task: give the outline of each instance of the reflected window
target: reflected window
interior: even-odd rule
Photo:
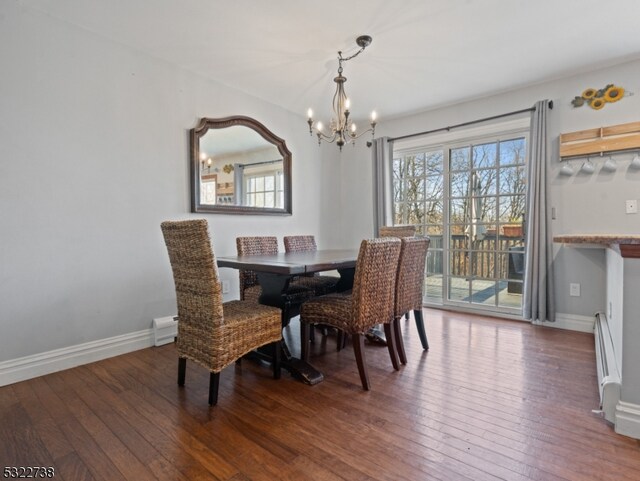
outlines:
[[[200,200],[201,204],[210,205],[216,204],[217,186],[217,176],[214,174],[210,174],[208,175],[203,175],[201,179],[201,198]]]
[[[245,185],[246,205],[254,207],[279,208],[283,206],[284,199],[283,182],[283,174],[281,169],[273,172],[267,173],[247,174],[245,171]]]

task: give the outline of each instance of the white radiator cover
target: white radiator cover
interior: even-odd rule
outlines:
[[[609,324],[605,313],[597,313],[594,328],[595,345],[600,399],[600,407],[606,420],[612,423],[616,422],[616,408],[620,400],[621,382],[620,372],[617,362]]]

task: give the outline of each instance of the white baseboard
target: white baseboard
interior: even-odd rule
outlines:
[[[623,401],[619,401],[616,407],[615,420],[615,431],[620,434],[631,437],[636,439],[640,439],[640,405]]]
[[[152,329],[146,329],[140,331],[89,342],[11,360],[0,362],[0,386],[3,386],[85,364],[153,346],[154,342],[154,334]]]
[[[595,316],[585,316],[561,313],[556,313],[556,322],[534,322],[535,325],[543,325],[541,326],[570,330],[582,332],[593,333],[595,321]]]

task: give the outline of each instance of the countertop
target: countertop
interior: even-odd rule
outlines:
[[[553,237],[553,241],[559,243],[574,244],[578,245],[610,247],[619,248],[622,257],[640,259],[640,235],[616,234],[574,234],[572,235],[562,235]]]
[[[622,244],[640,244],[640,235],[614,234],[574,234],[570,235],[561,235],[553,237],[554,242],[562,243],[585,244],[599,244],[603,245]]]

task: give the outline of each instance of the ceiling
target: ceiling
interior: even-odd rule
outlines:
[[[308,107],[328,118],[337,67],[337,50],[342,50],[345,56],[356,52],[355,37],[366,33],[374,40],[362,55],[344,64],[345,85],[355,118],[364,118],[374,108],[382,119],[439,107],[634,59],[640,57],[640,1],[634,0],[395,0],[308,1],[294,0],[19,0],[22,5],[35,9],[191,71],[304,115]]]

